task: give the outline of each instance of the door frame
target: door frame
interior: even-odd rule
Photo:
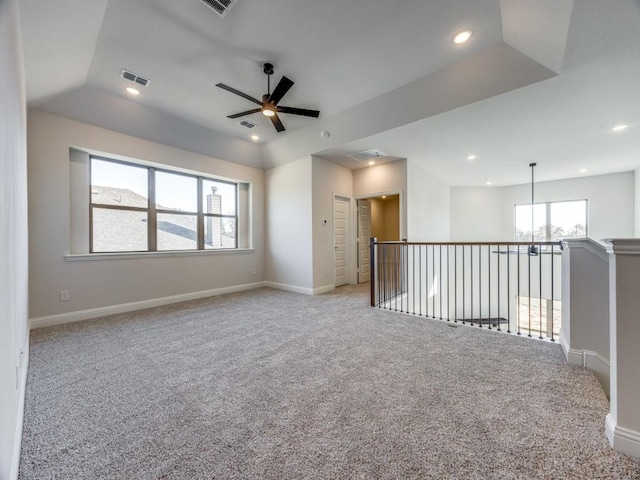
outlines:
[[[392,191],[388,191],[366,194],[359,195],[354,197],[356,205],[358,200],[366,200],[378,198],[384,195],[388,196],[397,195],[399,196],[399,237],[401,240],[406,238],[405,219],[404,194],[402,190],[394,190]],[[358,221],[357,214],[357,209],[356,212],[356,222]]]
[[[388,191],[358,195],[354,197],[354,225],[355,231],[353,245],[354,251],[358,251],[358,242],[359,238],[358,236],[357,227],[359,220],[359,213],[357,209],[357,200],[366,200],[378,198],[384,195],[389,196],[394,195],[398,195],[399,199],[399,237],[401,240],[406,239],[405,221],[405,214],[406,210],[404,205],[404,192],[401,190],[391,190],[393,191]],[[359,268],[359,256],[354,259],[355,266],[354,267],[354,276],[357,283]]]
[[[348,284],[353,284],[357,283],[357,260],[355,257],[356,242],[354,240],[355,232],[356,206],[356,202],[352,196],[336,193],[334,191],[332,198],[332,242],[331,242],[333,254],[333,275],[332,282],[335,287],[335,227],[334,208],[336,199],[348,202],[347,211],[347,262]]]

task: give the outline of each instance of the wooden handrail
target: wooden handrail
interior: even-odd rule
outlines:
[[[393,241],[374,242],[378,245],[386,244],[395,245],[443,245],[452,246],[456,245],[473,246],[528,246],[532,245],[547,246],[561,246],[563,242],[557,241],[531,242],[506,242],[502,241],[490,242],[415,242]]]

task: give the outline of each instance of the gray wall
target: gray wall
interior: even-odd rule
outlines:
[[[264,282],[264,171],[160,144],[37,111],[30,111],[28,123],[28,137],[30,284],[30,318],[41,324],[49,318],[78,319],[78,312],[93,312],[97,309],[159,299],[185,300],[187,295]],[[134,256],[130,258],[70,261],[64,256],[70,252],[71,199],[70,194],[70,147],[102,152],[128,158],[148,161],[252,183],[252,218],[253,250],[238,252]],[[60,302],[60,290],[70,290],[70,301]]]
[[[634,172],[625,172],[612,174],[537,183],[535,187],[535,202],[588,199],[588,236],[597,241],[607,238],[625,238],[634,236]],[[503,187],[451,187],[451,241],[514,241],[514,205],[530,203],[531,195],[530,184]]]
[[[24,82],[23,77],[17,0],[2,0],[0,4],[0,124],[0,478],[9,479],[17,476],[17,463],[21,436],[26,358],[21,359],[20,352],[28,347],[27,225],[26,127]]]

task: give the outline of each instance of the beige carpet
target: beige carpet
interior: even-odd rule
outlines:
[[[442,322],[368,308],[366,287],[343,287],[330,294],[312,297],[267,289],[246,292],[45,329],[32,332],[20,479],[49,479],[636,479],[640,479],[640,464],[611,451],[603,431],[608,401],[591,372],[565,364],[560,346],[468,327],[453,328]]]

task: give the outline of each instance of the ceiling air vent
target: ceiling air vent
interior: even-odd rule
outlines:
[[[387,154],[377,149],[371,149],[351,154],[347,156],[359,162],[362,162],[377,158],[386,157]]]
[[[240,125],[250,129],[255,127],[256,125],[250,122],[246,121],[242,121],[241,120]]]
[[[205,4],[217,13],[219,16],[224,17],[232,7],[236,4],[238,0],[200,0]]]
[[[121,77],[145,87],[149,85],[150,81],[151,80],[149,80],[129,71],[122,69],[121,72]]]

